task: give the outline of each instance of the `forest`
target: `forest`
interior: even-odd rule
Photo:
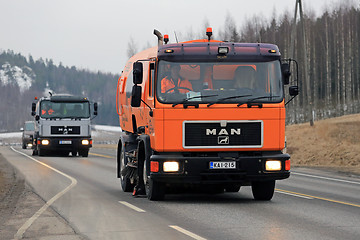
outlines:
[[[360,2],[342,1],[330,7],[317,17],[311,10],[304,13],[304,32],[298,17],[294,28],[293,25],[294,13],[285,12],[277,18],[273,17],[269,22],[256,16],[248,20],[239,30],[230,15],[225,21],[224,31],[219,33],[220,40],[239,42],[253,42],[274,43],[279,46],[283,58],[295,58],[299,65],[299,96],[287,105],[287,123],[291,124],[323,119],[356,113],[360,113]],[[291,54],[291,40],[294,36],[294,54]],[[305,64],[308,69],[306,77]],[[305,46],[303,35],[305,31]]]
[[[18,131],[26,120],[32,120],[31,113],[31,105],[35,97],[49,96],[48,92],[59,93],[64,93],[87,97],[93,102],[97,102],[99,106],[99,115],[93,119],[93,123],[97,124],[112,125],[116,125],[118,122],[115,105],[115,89],[119,76],[110,73],[92,72],[90,70],[78,69],[74,66],[70,67],[66,67],[61,64],[55,65],[52,60],[47,60],[39,59],[35,61],[31,56],[25,57],[18,53],[17,54],[10,50],[0,53],[0,71],[7,72],[7,85],[0,81],[0,131]],[[18,74],[14,73],[13,67],[8,71],[9,66],[17,66],[22,73],[26,73],[33,80],[30,88],[23,90],[16,84],[15,79]]]

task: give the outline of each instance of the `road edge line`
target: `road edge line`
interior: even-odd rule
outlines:
[[[11,147],[10,147],[13,151],[22,155],[46,167],[58,173],[71,180],[71,184],[65,188],[65,189],[58,193],[44,204],[39,210],[22,225],[14,236],[14,239],[22,239],[23,235],[26,231],[41,214],[58,199],[61,197],[72,188],[77,184],[77,180],[74,178],[50,166],[44,163],[39,161],[32,157]]]

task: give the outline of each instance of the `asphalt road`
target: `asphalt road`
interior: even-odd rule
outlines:
[[[227,193],[214,195],[196,194],[166,195],[165,201],[156,202],[143,198],[133,198],[130,193],[123,193],[116,175],[115,150],[92,148],[88,158],[47,156],[43,157],[32,157],[30,150],[2,148],[2,155],[20,172],[24,175],[26,181],[40,197],[47,201],[49,206],[65,219],[77,233],[89,239],[235,239],[317,239],[351,239],[358,240],[360,236],[360,178],[330,172],[300,168],[293,169],[291,177],[287,180],[277,181],[275,195],[271,201],[263,202],[253,200],[250,187],[242,187],[239,193]],[[18,231],[19,237],[27,231],[42,213],[38,212],[37,216],[32,217],[28,227],[23,227]]]

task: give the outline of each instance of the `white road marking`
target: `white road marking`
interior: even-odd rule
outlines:
[[[10,147],[12,150],[36,162],[58,173],[71,180],[71,184],[63,190],[57,194],[48,201],[30,218],[26,221],[22,227],[20,227],[20,228],[14,236],[14,239],[22,239],[25,232],[32,224],[43,212],[47,210],[48,207],[52,205],[55,201],[61,197],[72,188],[77,184],[77,180],[74,178],[50,166],[40,161],[39,161],[32,157],[27,155],[24,153],[14,149],[13,147]]]
[[[131,204],[125,201],[120,201],[118,202],[138,212],[146,212],[146,211]]]
[[[284,192],[280,190],[277,190],[274,192],[279,193],[292,196],[298,197],[306,199],[311,199],[309,200],[313,199],[315,199],[310,197],[304,196],[303,196],[296,194],[285,192]]]
[[[195,234],[180,227],[175,225],[170,225],[168,226],[188,236],[194,238],[192,239],[201,240],[206,240],[205,238],[201,237],[200,236]]]
[[[291,174],[302,176],[310,177],[315,178],[328,180],[340,182],[355,184],[360,185],[360,182],[351,181],[339,179],[326,177],[319,176],[307,174],[299,173],[295,172],[291,172]]]

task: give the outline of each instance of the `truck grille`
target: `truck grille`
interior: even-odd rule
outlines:
[[[80,126],[51,126],[51,134],[56,134],[69,135],[80,134]]]
[[[185,121],[183,124],[183,132],[184,136],[183,145],[184,148],[235,148],[233,147],[242,148],[261,148],[263,143],[263,132],[262,134],[263,125],[263,121],[206,121],[202,122],[194,121]]]

